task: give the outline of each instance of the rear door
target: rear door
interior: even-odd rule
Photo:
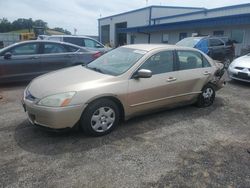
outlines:
[[[31,79],[40,74],[40,65],[39,67],[40,60],[39,47],[39,43],[37,42],[33,42],[31,43],[26,43],[18,45],[15,46],[7,50],[1,54],[0,59],[0,77],[1,81],[16,80],[18,81],[23,80],[27,80]],[[7,53],[11,53],[11,57],[9,59],[5,59],[3,55]]]
[[[57,70],[63,68],[71,66],[73,61],[74,61],[75,56],[75,52],[71,52],[65,45],[59,43],[55,43],[46,42],[42,43],[41,65],[41,69],[43,72],[44,73],[51,71]]]
[[[177,50],[176,53],[178,65],[178,70],[176,73],[176,78],[178,81],[178,85],[179,89],[178,91],[181,96],[182,100],[191,100],[197,96],[201,91],[204,86],[210,79],[214,70],[214,69],[210,64],[208,61],[200,52],[188,50]]]

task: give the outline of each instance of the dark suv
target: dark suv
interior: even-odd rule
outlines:
[[[202,36],[200,37],[189,37],[182,40],[176,43],[176,45],[196,48],[202,51],[211,57],[212,59],[217,60],[222,62],[227,66],[231,63],[235,55],[235,50],[233,41],[231,40],[227,37],[222,37],[206,36]]]

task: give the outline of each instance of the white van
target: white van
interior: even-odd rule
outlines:
[[[84,36],[66,35],[52,35],[47,37],[46,36],[46,40],[51,40],[65,42],[71,43],[80,46],[85,47],[92,50],[98,51],[104,53],[112,49],[108,47],[105,47],[104,45],[92,38]]]

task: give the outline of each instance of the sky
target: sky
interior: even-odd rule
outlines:
[[[77,30],[77,34],[82,35],[97,35],[98,31],[98,23],[97,18],[104,17],[124,12],[152,5],[177,6],[197,7],[212,8],[234,5],[239,4],[250,3],[250,0],[147,0],[79,0],[0,0],[0,18],[6,17],[9,21],[13,21],[18,18],[31,18],[34,20],[41,19],[47,22],[50,28],[57,27],[61,27],[70,31],[73,33],[75,27]]]

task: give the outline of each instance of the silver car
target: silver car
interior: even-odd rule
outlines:
[[[71,128],[78,125],[88,134],[100,136],[108,133],[114,129],[120,120],[125,119],[125,120],[137,115],[151,112],[152,110],[161,109],[165,107],[173,107],[183,104],[190,104],[195,103],[200,107],[206,107],[212,105],[215,97],[215,91],[223,87],[225,81],[221,65],[216,63],[205,54],[195,49],[168,45],[147,45],[130,45],[117,48],[103,55],[86,66],[77,66],[60,70],[34,79],[24,91],[23,104],[26,112],[31,123],[42,126],[55,129]]]
[[[246,82],[250,82],[250,54],[247,54],[247,55],[240,57],[234,60],[230,65],[228,69],[228,72],[231,79],[238,80]]]

